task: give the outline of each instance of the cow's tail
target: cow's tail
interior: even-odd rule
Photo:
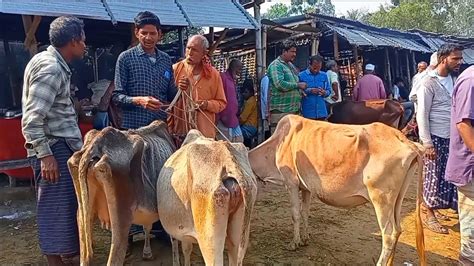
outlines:
[[[78,221],[80,237],[80,253],[81,265],[89,265],[91,260],[93,256],[92,239],[92,228],[93,224],[92,215],[89,199],[89,194],[87,178],[88,170],[91,164],[91,149],[95,149],[93,147],[85,151],[80,161],[79,166],[79,181],[78,206]]]
[[[412,142],[416,147],[418,151],[417,161],[418,165],[418,184],[417,189],[416,212],[416,244],[417,252],[419,257],[420,263],[422,266],[426,265],[425,247],[424,238],[424,231],[421,216],[421,207],[423,196],[422,194],[423,190],[423,158],[424,148],[420,144],[416,143],[416,144]]]
[[[424,148],[421,144],[413,142],[404,137],[404,142],[406,142],[417,155],[416,158],[418,166],[417,173],[418,184],[417,188],[416,211],[416,247],[420,262],[422,266],[426,265],[425,247],[423,226],[421,216],[421,205],[423,197],[422,193],[423,191],[423,160]]]

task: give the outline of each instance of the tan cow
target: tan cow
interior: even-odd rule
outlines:
[[[285,185],[289,191],[294,229],[294,237],[290,244],[290,249],[295,250],[298,246],[306,245],[309,239],[308,228],[308,218],[311,198],[314,194],[323,202],[332,206],[348,208],[371,202],[375,209],[377,218],[382,234],[383,246],[378,265],[392,264],[396,244],[401,233],[401,205],[409,184],[418,172],[418,180],[421,185],[422,159],[422,148],[410,141],[399,131],[380,123],[365,125],[338,125],[320,121],[309,120],[296,115],[288,115],[280,121],[274,134],[268,140],[249,152],[249,160],[255,175],[264,181]],[[421,189],[419,184],[417,203],[417,248],[421,261],[424,262],[424,243],[419,208]],[[299,191],[302,191],[302,203],[300,208]],[[301,217],[303,222],[301,235],[300,228]]]
[[[152,259],[150,244],[150,231],[153,223],[159,219],[156,201],[156,181],[163,165],[175,149],[172,139],[168,133],[166,124],[162,122],[155,122],[148,126],[136,130],[122,131],[109,127],[101,131],[93,130],[86,135],[84,147],[69,159],[68,165],[71,172],[79,204],[78,213],[78,222],[80,239],[81,265],[89,265],[93,255],[92,238],[93,222],[97,216],[104,227],[112,230],[112,241],[107,265],[123,265],[125,258],[127,246],[128,233],[132,223],[143,225],[145,233],[145,246],[143,252],[144,259]]]
[[[172,236],[173,256],[173,265],[179,265],[178,240],[181,241],[186,265],[190,265],[190,256],[193,244],[197,242],[205,261],[206,265],[223,265],[224,247],[228,249],[229,265],[241,265],[247,248],[250,229],[250,220],[257,192],[256,180],[248,161],[248,152],[243,144],[237,144],[221,141],[216,141],[206,138],[197,130],[191,130],[184,141],[183,146],[168,159],[161,172],[158,180],[157,189],[158,210],[163,227]]]

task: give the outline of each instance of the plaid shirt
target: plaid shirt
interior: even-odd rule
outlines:
[[[154,55],[147,55],[140,44],[120,54],[117,62],[115,74],[115,90],[112,100],[117,104],[121,106],[123,111],[123,128],[134,129],[148,125],[155,120],[161,120],[166,121],[167,115],[164,111],[154,112],[147,110],[140,106],[136,106],[132,104],[132,97],[143,96],[151,96],[159,100],[163,103],[167,103],[172,101],[177,92],[174,80],[172,66],[170,57],[165,53],[156,49]]]
[[[268,66],[268,75],[270,83],[270,106],[269,110],[284,113],[294,113],[298,112],[300,108],[301,96],[298,86],[298,74],[296,69],[291,62],[286,63],[279,57]]]
[[[71,71],[67,64],[60,54],[53,46],[49,46],[47,50],[36,55],[32,58],[26,67],[24,75],[24,80],[22,102],[22,108],[23,112],[22,121],[22,132],[25,138],[26,142],[25,146],[28,152],[28,157],[36,156],[37,158],[41,158],[52,155],[51,146],[59,139],[65,139],[69,147],[74,151],[80,150],[82,143],[82,139],[80,130],[78,125],[76,113],[70,95],[70,85]]]

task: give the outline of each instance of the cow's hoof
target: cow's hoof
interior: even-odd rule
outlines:
[[[302,240],[301,245],[302,246],[308,246],[309,242],[309,236],[308,234],[306,235],[302,235],[301,240]]]
[[[143,253],[142,255],[142,259],[145,261],[152,261],[154,258],[152,253]]]
[[[288,246],[288,250],[293,251],[295,251],[300,245],[301,247],[301,243],[299,242],[292,241]]]

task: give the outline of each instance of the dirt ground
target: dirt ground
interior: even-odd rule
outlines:
[[[288,251],[286,247],[292,236],[292,224],[289,208],[288,195],[284,188],[270,185],[259,188],[259,195],[251,225],[251,242],[244,261],[245,265],[373,265],[377,261],[381,248],[381,239],[373,208],[370,204],[347,210],[327,206],[314,198],[311,208],[310,221],[311,239],[309,245],[296,251]],[[0,188],[0,218],[0,238],[0,265],[38,265],[45,264],[39,250],[37,240],[37,228],[34,215],[34,197],[32,193],[25,193],[25,196],[8,199],[9,188]],[[425,230],[426,253],[429,265],[455,265],[459,247],[459,231],[457,221],[454,217],[450,222],[445,222],[449,229],[449,235],[441,235]],[[405,198],[402,211],[403,220],[402,224],[403,232],[397,247],[395,258],[395,265],[401,265],[405,262],[417,264],[417,256],[415,246],[415,212],[416,186],[413,182]],[[141,260],[142,241],[136,239],[132,256],[126,263],[134,265],[171,265],[171,249],[165,240],[152,239],[152,245],[155,261],[145,262]],[[95,247],[94,264],[101,265],[106,263],[110,241],[110,235],[107,231],[97,228],[95,232],[96,243]],[[195,245],[192,261],[196,265],[203,265],[203,261],[199,254],[199,249]],[[13,219],[5,219],[5,215],[10,215],[17,212],[20,216]]]

